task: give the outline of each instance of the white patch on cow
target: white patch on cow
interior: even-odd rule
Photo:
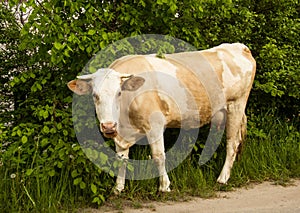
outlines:
[[[92,83],[93,91],[93,93],[99,97],[99,103],[95,102],[96,113],[97,113],[100,123],[105,123],[110,122],[117,123],[119,115],[118,106],[116,102],[116,95],[120,89],[120,85],[121,81],[118,73],[114,71],[109,69],[105,70],[101,70],[93,74],[94,76]]]
[[[218,57],[221,61],[223,68],[222,76],[223,80],[223,86],[226,88],[228,88],[232,86],[236,83],[240,81],[241,79],[240,75],[238,75],[234,76],[231,71],[227,64],[225,59],[224,54],[222,51],[218,51],[217,54]]]
[[[152,54],[153,55],[146,56],[145,59],[150,63],[153,68],[154,71],[156,71],[168,74],[169,75],[176,79],[177,79],[176,72],[177,69],[176,66],[175,66],[169,62],[163,59],[161,59]]]
[[[164,116],[162,112],[160,111],[153,111],[149,118],[150,129],[148,133],[149,141],[151,143],[153,143],[164,139],[162,139],[164,131],[164,128],[166,124],[166,121]],[[164,152],[164,150],[160,150],[163,152]]]
[[[158,58],[154,55],[150,55],[145,57],[146,60],[150,63],[153,68],[153,71],[156,71],[155,76],[156,74],[156,79],[158,88],[156,88],[156,89],[161,92],[158,92],[159,97],[167,103],[172,103],[176,104],[179,109],[180,109],[182,114],[187,112],[188,108],[187,104],[188,102],[188,98],[186,93],[187,91],[182,85],[178,79],[176,74],[177,70],[176,66],[175,66],[171,63],[163,59]]]

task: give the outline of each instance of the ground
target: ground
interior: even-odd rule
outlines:
[[[258,213],[292,213],[300,212],[300,179],[293,180],[286,186],[279,185],[272,182],[266,182],[258,184],[251,184],[246,187],[235,189],[229,192],[218,192],[216,198],[207,199],[197,198],[191,198],[191,200],[187,202],[173,202],[161,203],[159,202],[145,203],[142,208],[135,209],[131,207],[127,207],[121,210],[114,210],[103,207],[97,210],[93,209],[87,209],[81,212],[90,213],[103,213],[101,212],[112,213],[164,213],[168,212],[175,213],[199,213],[203,212],[208,213],[220,213],[218,212],[227,213],[237,212]]]

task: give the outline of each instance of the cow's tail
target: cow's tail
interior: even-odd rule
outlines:
[[[239,132],[240,142],[237,153],[237,160],[239,161],[241,158],[243,150],[245,146],[245,141],[247,133],[247,118],[245,113],[244,112],[242,119],[240,128]]]

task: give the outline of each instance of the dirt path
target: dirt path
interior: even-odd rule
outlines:
[[[292,184],[285,187],[268,182],[265,182],[261,184],[254,184],[245,188],[240,188],[230,192],[219,192],[217,198],[208,199],[194,198],[190,201],[186,202],[175,202],[161,203],[157,202],[145,204],[145,208],[135,209],[127,208],[123,210],[113,211],[103,211],[113,213],[119,212],[126,213],[178,213],[211,213],[213,212],[218,213],[220,212],[225,213],[230,212],[265,213],[293,213],[300,212],[300,180],[293,180]],[[99,211],[91,211],[93,212],[100,212]]]

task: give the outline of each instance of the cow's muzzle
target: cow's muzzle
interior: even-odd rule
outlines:
[[[109,122],[105,123],[101,123],[101,130],[103,133],[105,137],[110,138],[116,137],[117,133],[116,126],[117,128],[117,123],[113,122]]]

